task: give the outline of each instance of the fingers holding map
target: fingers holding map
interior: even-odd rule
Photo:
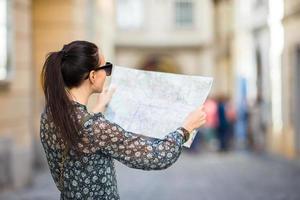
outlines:
[[[124,67],[114,66],[110,85],[117,88],[111,100],[105,113],[106,118],[118,124],[126,130],[132,132],[137,133],[156,138],[162,138],[167,134],[174,131],[178,127],[182,126],[184,120],[188,113],[192,111],[200,105],[203,104],[207,97],[211,88],[213,80],[211,77],[194,76],[168,73],[147,71]],[[189,148],[192,143],[194,135],[183,145]]]

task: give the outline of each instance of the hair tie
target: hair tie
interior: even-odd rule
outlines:
[[[65,50],[61,50],[60,53],[61,53],[63,58],[68,56],[66,51]]]

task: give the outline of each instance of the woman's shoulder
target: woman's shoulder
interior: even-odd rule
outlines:
[[[41,126],[47,124],[49,121],[49,116],[46,108],[44,108],[42,112],[40,114],[40,124]]]
[[[82,121],[84,127],[86,128],[92,126],[94,124],[98,123],[102,121],[106,121],[106,119],[104,115],[102,114],[104,113],[98,112],[96,113],[92,112],[88,112],[83,116],[81,121]]]

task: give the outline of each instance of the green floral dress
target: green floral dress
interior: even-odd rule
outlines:
[[[172,165],[178,158],[182,151],[182,146],[186,140],[182,134],[188,134],[187,130],[181,127],[166,135],[164,139],[157,139],[126,131],[117,124],[110,121],[100,112],[96,113],[89,113],[86,106],[75,101],[72,102],[76,108],[77,119],[83,123],[83,129],[78,133],[88,145],[77,144],[83,153],[80,157],[71,149],[67,152],[63,163],[62,160],[65,147],[61,138],[56,128],[47,113],[45,108],[41,114],[40,125],[40,137],[46,156],[52,177],[57,187],[61,193],[60,199],[106,199],[115,200],[120,199],[118,192],[114,159],[115,159],[129,167],[144,170],[160,170],[165,169]]]

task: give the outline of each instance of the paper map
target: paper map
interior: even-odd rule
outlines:
[[[213,80],[211,77],[206,77],[185,75],[169,73],[147,71],[118,66],[114,66],[110,83],[110,87],[117,87],[105,113],[107,119],[118,124],[127,131],[161,139],[169,133],[175,131],[178,127],[182,126],[185,118],[188,114],[200,105],[204,103],[209,93]],[[193,132],[193,136],[183,146],[190,147],[195,135]]]

